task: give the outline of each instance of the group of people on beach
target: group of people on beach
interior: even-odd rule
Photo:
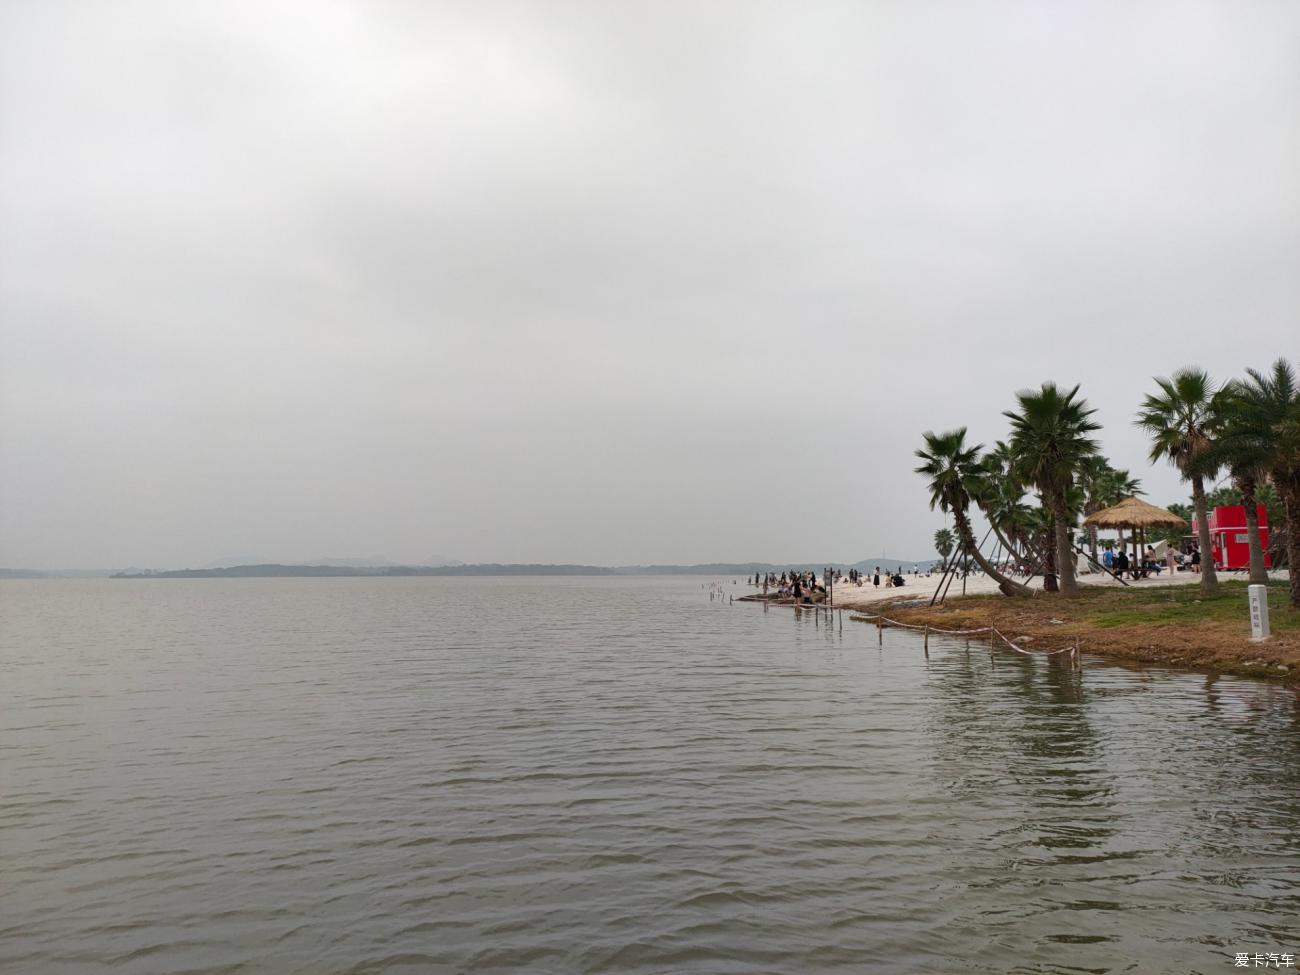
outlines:
[[[1138,556],[1131,558],[1123,548],[1116,551],[1106,549],[1102,555],[1102,565],[1108,571],[1122,578],[1126,575],[1135,580],[1159,575],[1167,569],[1171,575],[1183,568],[1197,574],[1201,571],[1201,555],[1198,547],[1194,543],[1189,546],[1190,551],[1186,553],[1178,551],[1173,545],[1167,547],[1163,561],[1157,557],[1153,548],[1149,546]]]
[[[815,603],[826,597],[826,580],[831,577],[828,570],[824,572],[820,585],[815,572],[809,570],[801,571],[792,570],[782,573],[778,578],[775,573],[755,573],[753,584],[761,587],[766,597],[770,588],[775,587],[779,598],[792,598],[796,604]]]
[[[886,572],[884,579],[886,588],[901,587],[906,583],[900,567],[892,573]],[[881,584],[881,579],[880,568],[877,566],[872,578],[873,584],[878,589]]]
[[[796,603],[816,602],[826,597],[828,585],[851,585],[859,588],[869,584],[879,589],[883,581],[881,570],[878,565],[870,577],[857,569],[850,569],[846,572],[829,567],[823,571],[820,582],[816,573],[810,570],[790,570],[779,575],[773,572],[765,573],[755,573],[750,583],[761,588],[766,598],[770,589],[775,588],[779,598],[793,597]],[[883,579],[885,587],[901,587],[906,583],[900,567],[893,572],[884,572]],[[919,570],[913,569],[913,575],[919,574]]]

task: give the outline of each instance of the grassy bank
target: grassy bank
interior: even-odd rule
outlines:
[[[1128,590],[1085,586],[1081,598],[1069,600],[1045,593],[1030,599],[1012,599],[997,594],[950,598],[943,606],[923,607],[894,604],[876,611],[905,623],[951,629],[964,629],[992,625],[1025,647],[1050,651],[1080,640],[1084,652],[1138,661],[1204,669],[1300,683],[1300,613],[1289,606],[1286,584],[1279,581],[1268,586],[1272,638],[1261,643],[1251,642],[1245,581],[1222,582],[1220,595],[1203,600],[1197,586],[1135,587]]]

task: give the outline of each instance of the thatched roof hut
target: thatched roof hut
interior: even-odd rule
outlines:
[[[1095,527],[1099,529],[1122,529],[1139,530],[1168,527],[1175,528],[1188,526],[1186,520],[1167,510],[1148,503],[1135,497],[1129,497],[1114,506],[1092,514],[1084,520],[1084,527]]]

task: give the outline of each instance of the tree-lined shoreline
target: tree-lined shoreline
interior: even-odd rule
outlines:
[[[1246,375],[1218,386],[1204,370],[1188,367],[1154,381],[1156,389],[1143,398],[1133,420],[1150,438],[1149,461],[1174,464],[1190,488],[1190,505],[1170,504],[1170,510],[1188,524],[1165,535],[1164,541],[1191,549],[1201,571],[1196,586],[1080,587],[1074,576],[1081,521],[1140,493],[1140,482],[1105,458],[1094,435],[1101,431],[1078,385],[1066,391],[1051,382],[1017,394],[1017,408],[1005,412],[1011,435],[990,447],[968,441],[966,427],[923,434],[916,472],[926,478],[931,506],[951,515],[954,529],[936,532],[935,545],[951,567],[960,559],[975,561],[1003,594],[960,597],[939,606],[897,602],[889,614],[905,624],[955,630],[992,626],[1007,628],[1044,649],[1084,638],[1086,651],[1119,658],[1294,680],[1300,676],[1300,518],[1300,388],[1293,365],[1279,358],[1268,371],[1246,370]],[[1250,545],[1248,583],[1267,584],[1274,635],[1264,643],[1251,641],[1243,580],[1224,583],[1214,569],[1208,515],[1213,506],[1243,504]],[[1259,502],[1282,517],[1270,519],[1274,566],[1287,566],[1287,580],[1269,580],[1255,504]],[[988,559],[972,528],[973,510],[983,516],[1007,560]],[[1044,577],[1043,596],[1026,585],[1032,574]],[[1096,528],[1086,538],[1093,562],[1098,562]],[[1206,486],[1225,475],[1231,486],[1209,490]],[[1185,542],[1194,521],[1196,541]]]
[[[1093,435],[1101,430],[1078,385],[1066,391],[1050,381],[1016,394],[1017,407],[1004,412],[1011,434],[990,448],[967,442],[968,427],[924,434],[916,472],[927,478],[931,506],[953,516],[954,538],[936,536],[936,548],[976,562],[1006,596],[1029,596],[1033,590],[984,553],[971,524],[972,506],[981,513],[1009,561],[1044,577],[1044,591],[1072,599],[1081,596],[1075,573],[1079,520],[1140,492],[1140,481],[1110,463]],[[1216,595],[1219,583],[1211,552],[1206,482],[1226,472],[1246,512],[1251,582],[1268,581],[1255,505],[1267,489],[1280,498],[1284,524],[1270,526],[1283,545],[1273,545],[1275,564],[1300,565],[1300,388],[1293,365],[1279,358],[1267,373],[1252,369],[1219,387],[1203,369],[1187,368],[1154,380],[1157,390],[1144,397],[1133,421],[1151,438],[1150,461],[1174,464],[1191,489],[1202,597]],[[1300,608],[1300,574],[1290,572],[1290,607]],[[1092,562],[1098,561],[1095,528],[1088,535]]]

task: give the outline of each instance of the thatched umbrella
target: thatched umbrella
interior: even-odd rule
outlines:
[[[1129,529],[1134,532],[1135,556],[1138,544],[1137,533],[1142,532],[1142,543],[1145,544],[1145,530],[1149,528],[1172,528],[1187,527],[1186,520],[1167,510],[1133,497],[1128,497],[1114,506],[1092,514],[1084,520],[1084,526],[1102,529]]]

